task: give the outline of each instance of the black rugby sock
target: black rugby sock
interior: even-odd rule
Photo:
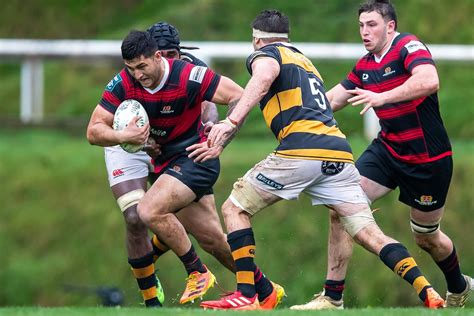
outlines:
[[[454,293],[459,293],[463,292],[466,288],[466,281],[461,272],[459,263],[456,251],[453,245],[453,250],[451,254],[445,259],[441,261],[436,263],[439,267],[443,273],[447,282],[447,288],[449,292]]]
[[[202,263],[193,246],[192,244],[191,247],[188,252],[184,255],[183,256],[179,256],[180,259],[183,263],[188,274],[188,275],[192,273],[193,272],[197,271],[201,273],[205,273],[207,271],[203,264]]]
[[[325,285],[324,283],[325,296],[327,296],[336,301],[341,300],[342,298],[343,293],[345,284],[345,280],[338,281],[336,280],[326,280]]]

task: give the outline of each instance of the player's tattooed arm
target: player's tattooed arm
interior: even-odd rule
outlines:
[[[233,100],[229,102],[228,106],[228,110],[226,114],[226,117],[229,117],[234,110],[236,106],[240,100],[240,97],[239,99]],[[237,129],[240,129],[241,127],[244,123],[246,119],[246,117],[244,117],[244,119],[240,121],[237,125]]]

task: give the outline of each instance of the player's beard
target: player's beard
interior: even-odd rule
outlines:
[[[385,26],[380,38],[375,44],[374,48],[370,52],[376,55],[381,55],[384,51],[387,48],[385,47],[387,44],[387,26]]]

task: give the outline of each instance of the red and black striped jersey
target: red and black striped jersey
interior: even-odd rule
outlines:
[[[260,101],[260,107],[267,125],[280,143],[274,151],[275,155],[286,158],[301,159],[323,160],[353,163],[353,157],[351,148],[347,141],[345,136],[339,129],[326,96],[322,78],[310,60],[303,55],[297,48],[287,43],[272,43],[261,48],[250,55],[247,61],[247,67],[250,73],[252,72],[251,66],[254,60],[260,57],[268,57],[273,58],[280,64],[280,72],[267,93]]]
[[[438,95],[434,93],[417,99],[389,104],[374,108],[375,112],[380,120],[381,130],[378,137],[395,158],[408,163],[426,163],[438,160],[444,157],[452,155],[450,142],[439,111]],[[431,54],[426,46],[414,35],[406,33],[396,35],[391,46],[384,56],[379,60],[370,52],[359,60],[351,72],[341,84],[347,89],[353,89],[357,87],[379,93],[391,90],[405,83],[411,77],[411,72],[416,66],[424,64],[434,64]]]
[[[134,99],[141,103],[147,112],[150,123],[150,136],[159,144],[164,145],[163,148],[195,138],[201,141],[205,138],[200,132],[202,127],[201,116],[201,104],[203,100],[210,101],[214,95],[220,80],[220,75],[205,67],[199,66],[183,61],[163,58],[165,72],[161,83],[153,90],[145,88],[124,68],[112,79],[106,87],[99,104],[105,109],[113,114],[122,101],[129,99]]]

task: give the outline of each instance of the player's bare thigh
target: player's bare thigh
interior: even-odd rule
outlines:
[[[411,218],[416,222],[422,223],[426,223],[439,222],[442,218],[443,217],[445,208],[443,207],[436,210],[428,212],[419,210],[414,208],[411,208]]]
[[[373,202],[384,196],[392,191],[391,189],[380,184],[370,179],[363,176],[361,176],[361,178],[360,183],[363,190],[371,202]]]
[[[174,213],[192,203],[196,196],[194,192],[190,188],[174,177],[162,173],[149,189],[145,195],[141,200],[139,204],[139,209],[140,217],[153,217],[170,213]]]
[[[124,181],[116,184],[111,187],[113,194],[116,199],[123,195],[123,194],[136,190],[140,189],[146,191],[147,189],[147,177],[142,178],[134,179]]]

